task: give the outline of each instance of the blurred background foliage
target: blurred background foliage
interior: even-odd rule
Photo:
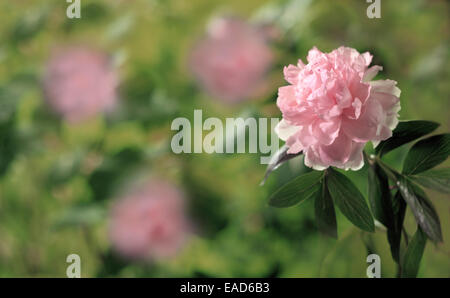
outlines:
[[[261,117],[281,117],[275,104],[277,88],[285,84],[281,67],[305,57],[313,45],[326,52],[343,45],[374,54],[374,63],[385,67],[379,78],[395,79],[401,89],[401,119],[425,119],[442,123],[439,132],[449,131],[449,70],[450,5],[448,1],[404,0],[382,0],[382,19],[369,19],[366,15],[367,1],[249,0],[214,1],[206,0],[135,0],[131,1],[81,0],[82,19],[67,19],[65,1],[5,1],[0,3],[0,277],[26,276],[65,277],[67,254],[76,253],[81,256],[82,276],[161,277],[365,277],[367,252],[375,252],[381,256],[382,276],[393,277],[396,269],[391,257],[384,232],[362,233],[338,213],[339,240],[322,237],[315,227],[313,200],[291,208],[279,209],[268,207],[267,198],[277,187],[305,169],[298,158],[285,164],[271,176],[264,187],[259,186],[265,170],[257,154],[172,154],[170,122],[179,115],[192,119],[194,109],[203,109],[205,117],[235,117],[242,115]],[[190,203],[192,215],[200,232],[190,240],[186,248],[174,258],[149,264],[125,261],[112,253],[107,235],[108,209],[117,192],[130,181],[151,173],[168,179],[183,189]],[[270,72],[265,94],[236,105],[227,105],[202,92],[196,85],[187,67],[187,58],[192,47],[204,33],[205,26],[212,17],[225,14],[235,15],[251,21],[273,24],[281,35],[272,45],[275,55],[275,63]],[[121,109],[109,117],[98,117],[77,125],[68,124],[49,111],[43,99],[41,80],[44,65],[55,45],[89,44],[110,53],[121,77],[120,93]],[[444,238],[443,245],[428,244],[418,277],[450,277],[450,200],[443,194],[428,192],[440,215]],[[347,172],[367,197],[367,168],[359,172]],[[408,147],[404,146],[385,156],[393,165],[399,167]],[[415,230],[414,218],[407,213],[406,226],[411,235]]]

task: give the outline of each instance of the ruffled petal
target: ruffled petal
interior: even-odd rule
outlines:
[[[324,164],[319,157],[314,151],[313,148],[308,148],[305,153],[305,156],[304,161],[305,165],[315,170],[321,171],[324,170],[330,166],[325,164]]]
[[[317,142],[316,138],[310,133],[310,129],[307,127],[301,127],[297,132],[287,139],[286,145],[289,147],[288,153],[290,154],[294,154],[299,152],[305,149],[310,147]]]
[[[299,59],[297,65],[297,66],[301,71],[305,66],[305,65],[301,59]]]
[[[342,128],[347,135],[351,136],[353,140],[360,142],[366,142],[371,140],[376,137],[379,124],[383,119],[383,110],[381,104],[375,101],[370,99],[366,103],[363,108],[364,110],[358,119],[355,120],[344,117],[342,121]]]
[[[323,55],[324,55],[321,51],[316,48],[318,47],[314,47],[308,52],[307,61],[310,63]]]
[[[372,100],[374,100],[380,103],[384,111],[388,112],[397,107],[399,102],[399,98],[396,96],[388,93],[376,92],[372,92],[371,96]]]
[[[343,164],[343,165],[339,167],[346,170],[352,169],[350,170],[356,171],[360,169],[364,166],[363,149],[364,149],[365,143],[352,142],[352,151],[349,158],[347,162]]]
[[[283,112],[288,111],[297,107],[297,103],[295,95],[295,87],[293,86],[283,86],[278,89],[278,92],[277,105],[280,109]]]
[[[283,113],[283,117],[291,123],[291,124],[299,126],[308,124],[312,122],[316,117],[312,109],[305,103],[303,105],[298,103],[294,86],[289,85],[289,86],[280,87],[278,93],[277,105]]]
[[[289,154],[296,154],[302,151],[304,148],[302,144],[299,140],[299,139],[294,136],[292,137],[291,137],[287,140],[286,144],[288,147],[289,148],[287,152]]]
[[[334,118],[334,119],[330,121],[326,121],[318,120],[313,124],[313,131],[314,135],[319,143],[325,145],[329,145],[333,143],[338,136],[340,128],[340,118]]]
[[[283,118],[277,125],[274,130],[275,132],[281,140],[286,141],[293,135],[298,132],[301,128],[300,126],[296,126],[291,124]]]
[[[364,75],[362,79],[363,82],[368,82],[372,80],[378,73],[380,71],[384,68],[383,67],[376,65],[375,65],[365,71]]]
[[[348,161],[351,153],[352,147],[352,140],[348,136],[341,132],[337,138],[335,139],[333,143],[327,146],[323,145],[318,146],[319,155],[321,160],[326,164],[332,165],[338,163],[344,163]]]
[[[283,71],[285,79],[289,83],[294,85],[298,83],[298,78],[300,70],[298,67],[291,64],[286,67],[284,67]]]
[[[362,54],[363,59],[364,58],[366,66],[370,65],[370,64],[372,61],[373,56],[368,52],[366,52]]]
[[[371,81],[370,83],[372,92],[379,92],[391,94],[397,97],[400,97],[401,91],[398,87],[396,87],[397,82],[392,80],[378,80],[376,81]]]

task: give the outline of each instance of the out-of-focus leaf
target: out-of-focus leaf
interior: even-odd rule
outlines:
[[[325,178],[321,186],[321,191],[318,191],[315,196],[315,216],[317,224],[319,231],[328,236],[335,238],[337,238],[337,225],[335,211],[333,202],[328,190],[326,183],[326,179]]]
[[[433,81],[441,75],[442,75],[442,71],[445,71],[446,59],[448,51],[448,46],[444,43],[438,46],[429,52],[421,59],[412,65],[410,71],[412,80],[417,80],[421,81],[428,80]]]
[[[183,176],[184,188],[191,200],[189,202],[190,212],[202,228],[202,233],[207,237],[215,235],[222,230],[228,225],[229,221],[226,205],[226,201],[220,194],[220,192],[216,192],[214,188],[195,177],[189,172],[192,166],[188,166]]]
[[[418,187],[409,182],[406,177],[400,176],[397,183],[401,194],[403,198],[411,209],[413,213],[418,224],[431,240],[438,242],[442,242],[442,235],[439,218],[432,204],[426,197],[424,192]]]
[[[419,173],[418,175],[410,176],[414,181],[420,184],[425,187],[439,191],[445,193],[450,193],[450,168],[444,168],[440,169],[435,169]]]
[[[108,277],[117,276],[120,271],[124,269],[127,265],[128,263],[122,258],[117,255],[113,250],[110,249],[102,255],[102,259],[101,266],[96,275],[96,277],[102,278],[103,277]]]
[[[111,194],[113,193],[123,180],[121,179],[127,178],[131,170],[142,161],[143,153],[139,150],[131,148],[126,148],[113,156],[105,159],[101,167],[93,172],[89,179],[89,183],[93,191],[96,200],[101,200],[108,199]]]
[[[301,155],[301,153],[293,154],[288,154],[287,152],[289,148],[285,145],[277,151],[272,158],[268,166],[267,167],[264,178],[260,185],[264,185],[265,182],[271,173],[275,170],[285,162],[300,155]]]
[[[446,160],[450,153],[450,134],[440,134],[422,140],[416,143],[409,151],[405,159],[403,167],[403,174],[410,175],[417,174],[432,168],[437,165]]]
[[[392,203],[388,180],[386,176],[381,170],[377,164],[374,164],[369,166],[368,173],[368,177],[369,181],[368,186],[368,197],[372,212],[375,218],[388,228],[393,228],[394,224],[394,216],[392,207]]]
[[[342,213],[355,225],[365,231],[374,232],[374,223],[373,218],[363,196],[353,183],[343,174],[333,169],[328,169],[327,182],[329,192],[334,201],[338,206]]]
[[[0,176],[6,173],[10,165],[14,159],[17,153],[18,148],[16,147],[18,146],[15,134],[15,127],[13,119],[11,119],[4,123],[0,123]]]
[[[14,146],[10,146],[10,141],[11,135],[9,134],[7,135],[2,135],[0,138],[0,176],[4,174],[5,174],[13,160],[14,160],[15,154],[13,147]],[[2,129],[0,127],[0,134]]]
[[[103,3],[97,2],[98,3],[92,2],[94,3],[88,3],[81,8],[83,12],[83,17],[91,22],[93,22],[101,19],[102,18],[106,17],[108,13],[108,6]]]
[[[12,76],[12,77],[4,86],[0,86],[0,176],[6,173],[10,165],[19,152],[19,151],[24,150],[25,144],[22,138],[22,142],[19,140],[24,136],[19,134],[16,128],[17,118],[17,111],[24,93],[35,83],[35,75],[26,72],[22,72]]]
[[[76,174],[81,164],[82,159],[85,153],[79,150],[76,151],[62,156],[54,163],[51,169],[49,174],[48,181],[51,184],[60,184],[66,182]]]
[[[107,30],[105,34],[107,40],[111,40],[111,41],[120,39],[122,37],[128,33],[133,26],[135,21],[135,16],[129,13],[122,16],[110,24],[107,28]]]
[[[10,38],[13,43],[23,42],[28,40],[32,38],[40,32],[45,26],[49,9],[49,5],[45,5],[40,8],[35,8],[26,12],[24,15],[12,29],[10,33]]]
[[[91,206],[79,206],[73,207],[65,211],[62,215],[54,224],[53,228],[60,228],[72,226],[89,226],[97,223],[101,221],[105,218],[105,210],[98,206],[89,205]]]
[[[394,129],[392,137],[386,140],[381,142],[376,148],[376,153],[381,156],[398,147],[402,145],[417,139],[425,135],[430,133],[436,129],[439,125],[438,123],[430,121],[418,120],[413,120],[411,121],[403,121],[399,122],[396,128]]]
[[[295,178],[283,186],[279,189],[271,196],[269,200],[269,204],[274,207],[289,207],[294,205],[313,196],[316,192],[320,190],[320,183],[323,178],[324,172],[317,171],[314,171],[301,175]]]
[[[387,235],[388,241],[390,246],[391,254],[394,260],[398,263],[400,263],[400,248],[402,232],[403,227],[403,223],[406,211],[406,204],[403,198],[401,196],[398,190],[392,201],[393,213],[394,217],[393,226],[390,228],[388,228]]]
[[[408,278],[415,278],[417,275],[422,257],[426,244],[427,238],[425,234],[419,226],[416,232],[409,244],[403,259],[401,270],[401,277]]]

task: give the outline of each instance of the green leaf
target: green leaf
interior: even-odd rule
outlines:
[[[271,173],[275,170],[281,165],[287,161],[300,155],[301,155],[301,153],[293,154],[288,154],[287,152],[289,148],[285,145],[277,151],[271,159],[269,164],[268,165],[265,173],[264,178],[260,185],[264,185],[265,182]]]
[[[404,219],[406,211],[406,205],[405,200],[401,196],[398,190],[392,201],[392,205],[394,217],[394,224],[392,228],[388,228],[387,235],[388,241],[390,246],[391,254],[394,260],[398,263],[400,263],[400,248],[402,232],[403,224]]]
[[[315,198],[315,216],[318,228],[320,232],[330,237],[337,238],[337,225],[335,211],[333,202],[328,190],[326,183],[326,179],[325,179],[321,186],[322,190],[317,192]]]
[[[423,172],[417,175],[411,176],[412,179],[423,186],[438,191],[445,193],[450,193],[450,168],[443,168],[441,169],[436,169]]]
[[[401,277],[408,278],[415,278],[418,272],[420,264],[426,244],[427,237],[420,227],[418,227],[417,231],[412,239],[409,244],[403,259],[403,261],[401,273]]]
[[[343,174],[332,169],[328,169],[327,183],[329,192],[334,201],[338,206],[342,213],[355,225],[365,231],[374,232],[374,221],[369,209],[363,196],[353,183]]]
[[[426,197],[425,193],[418,187],[409,182],[405,176],[399,176],[397,184],[401,194],[403,198],[411,209],[413,213],[418,224],[430,239],[436,242],[442,242],[442,235],[440,223],[437,213],[434,208],[432,204]]]
[[[317,171],[314,171],[301,175],[295,178],[283,186],[274,193],[269,199],[269,204],[274,207],[279,207],[279,208],[292,206],[298,203],[311,197],[320,190],[320,183],[323,176],[324,172]]]
[[[416,143],[409,151],[405,159],[403,166],[403,173],[407,175],[417,174],[432,168],[442,162],[445,161],[450,153],[450,134],[442,134],[440,135],[436,135],[422,140]]]
[[[392,199],[390,188],[389,187],[388,178],[379,164],[375,163],[369,167],[368,173],[369,179],[368,190],[369,188],[369,201],[375,218],[387,227],[387,236],[390,247],[392,257],[398,264],[400,261],[400,248],[403,222],[406,210],[406,204],[398,191]],[[391,174],[396,178],[395,174]]]
[[[381,170],[377,164],[374,164],[369,166],[368,173],[368,177],[369,181],[368,186],[368,196],[371,209],[373,214],[376,219],[388,228],[393,228],[394,224],[394,216],[392,206],[391,195],[387,176]]]
[[[394,129],[392,137],[386,140],[381,142],[376,148],[376,153],[381,156],[390,151],[402,145],[417,139],[435,130],[439,125],[437,122],[419,120],[417,121],[403,121],[399,122],[396,128]]]

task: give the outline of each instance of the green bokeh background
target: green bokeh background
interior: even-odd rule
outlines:
[[[271,176],[264,187],[259,186],[265,170],[256,154],[213,155],[203,154],[175,155],[170,151],[171,121],[178,116],[193,118],[193,109],[202,109],[205,117],[281,117],[275,105],[277,87],[284,85],[281,67],[305,57],[313,45],[326,52],[343,45],[374,53],[374,64],[382,65],[385,70],[377,77],[394,79],[402,89],[400,119],[424,119],[442,123],[437,132],[450,131],[449,64],[450,5],[448,1],[404,0],[381,0],[382,19],[369,19],[366,15],[366,1],[248,0],[217,1],[205,0],[154,0],[104,1],[82,0],[82,18],[70,20],[65,15],[66,1],[24,1],[2,0],[0,6],[0,277],[66,277],[66,256],[75,253],[81,255],[82,277],[110,276],[128,277],[366,277],[368,248],[381,256],[382,277],[394,277],[396,269],[391,257],[384,232],[362,233],[338,213],[338,241],[323,237],[316,230],[312,200],[288,209],[275,209],[267,206],[267,197],[279,186],[306,169],[298,159],[284,165]],[[127,262],[112,254],[107,236],[107,214],[111,201],[120,186],[149,175],[157,175],[168,179],[184,190],[191,206],[192,215],[201,231],[176,258],[151,264]],[[279,28],[280,37],[273,45],[276,58],[267,83],[268,93],[238,105],[225,105],[198,90],[186,66],[189,50],[202,34],[210,17],[225,14],[235,15],[254,21],[271,23]],[[44,102],[40,84],[43,67],[55,45],[88,44],[110,53],[120,71],[122,82],[120,90],[123,110],[112,118],[99,117],[79,125],[69,125],[50,113]],[[418,277],[450,277],[450,201],[448,196],[429,191],[429,195],[439,212],[445,242],[438,246],[428,243]],[[367,170],[347,173],[367,198]],[[404,146],[386,155],[385,159],[399,169],[408,147]],[[411,235],[415,230],[414,219],[408,211],[406,221],[407,230]]]

